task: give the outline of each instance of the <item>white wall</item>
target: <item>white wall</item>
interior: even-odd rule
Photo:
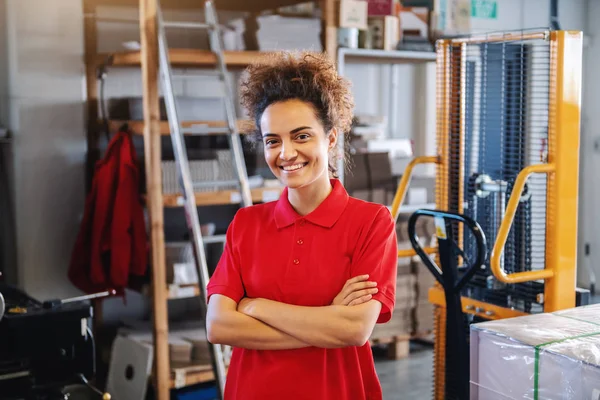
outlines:
[[[41,298],[67,297],[76,293],[67,280],[67,268],[84,201],[84,166],[85,142],[83,92],[84,88],[82,1],[76,0],[6,0],[9,72],[8,88],[10,127],[14,134],[14,158],[17,252],[19,264],[19,283],[28,293]]]

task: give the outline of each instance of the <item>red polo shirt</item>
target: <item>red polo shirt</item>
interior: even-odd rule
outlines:
[[[390,213],[386,207],[349,197],[339,180],[332,180],[333,190],[317,209],[303,217],[294,211],[289,202],[286,188],[278,201],[240,209],[229,227],[224,253],[208,285],[208,296],[222,294],[238,302],[244,297],[269,299],[289,304],[305,306],[328,306],[349,278],[368,273],[370,280],[378,282],[378,292],[373,298],[383,304],[378,323],[387,322],[391,317],[395,302],[397,251],[395,227]],[[363,346],[329,349],[312,347],[292,350],[263,351],[235,348],[231,359],[225,392],[226,400],[263,400],[272,399],[341,400],[382,399],[382,394],[369,343]]]

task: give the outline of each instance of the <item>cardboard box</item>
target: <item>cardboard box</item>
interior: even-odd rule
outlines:
[[[390,321],[385,324],[376,324],[371,335],[371,339],[385,339],[396,336],[400,336],[410,334],[413,328],[413,320],[412,316],[413,310],[409,308],[396,308]]]
[[[422,303],[418,303],[415,309],[415,333],[424,334],[428,333],[433,331],[434,327],[434,305],[428,302],[424,302]]]
[[[396,10],[396,6],[397,0],[368,0],[368,16],[381,16],[394,15]]]
[[[364,0],[340,0],[339,3],[338,26],[341,28],[356,28],[362,30],[368,29],[368,25],[367,21],[368,15],[368,2]]]
[[[369,29],[372,39],[372,49],[381,49],[390,51],[395,50],[397,45],[400,40],[400,25],[398,17],[386,15],[387,16],[369,16],[368,21]]]
[[[492,321],[471,325],[470,360],[471,399],[520,399],[524,398],[555,399],[598,399],[600,395],[600,304],[596,304],[563,311]]]
[[[370,188],[370,184],[367,163],[367,154],[363,153],[357,153],[350,156],[349,160],[351,167],[350,172],[345,175],[345,180],[344,185],[347,191],[350,192],[360,190],[367,190]]]
[[[430,29],[429,22],[429,9],[426,7],[402,7],[399,12],[401,31],[401,36],[410,35],[424,38],[428,38]]]

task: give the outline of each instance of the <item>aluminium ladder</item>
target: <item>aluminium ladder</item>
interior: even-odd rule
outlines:
[[[253,205],[243,154],[242,144],[238,130],[230,78],[227,72],[223,51],[223,46],[216,11],[212,0],[205,0],[205,23],[175,22],[163,21],[159,0],[159,4],[157,8],[158,42],[160,76],[170,129],[170,133],[180,185],[182,191],[187,225],[191,236],[195,262],[204,302],[204,311],[206,311],[207,298],[206,289],[209,279],[208,269],[201,229],[196,206],[194,187],[211,186],[222,187],[236,185],[240,191],[242,207]],[[228,127],[222,128],[203,127],[183,128],[179,119],[177,100],[174,95],[172,81],[173,77],[165,31],[165,28],[178,28],[207,29],[209,33],[210,47],[217,59],[216,71],[224,86],[224,103]],[[183,134],[205,135],[210,133],[219,133],[227,135],[237,181],[192,182],[191,174]],[[220,397],[223,398],[226,372],[224,358],[224,351],[220,345],[210,344],[214,372]]]

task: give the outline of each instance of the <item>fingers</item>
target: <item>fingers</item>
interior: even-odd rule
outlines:
[[[376,287],[378,283],[369,281],[367,282],[363,282],[355,283],[347,287],[343,290],[343,294],[344,298],[349,296],[353,293],[362,290]]]
[[[351,305],[354,300],[367,296],[371,296],[377,293],[379,289],[375,288],[371,288],[362,290],[355,291],[353,292],[344,299],[344,302],[349,304],[347,305]]]
[[[372,295],[370,294],[368,294],[352,301],[347,305],[350,306],[354,306],[362,304],[367,302],[371,300],[372,299]]]
[[[348,288],[349,290],[349,294],[353,292],[356,292],[365,289],[372,288],[377,286],[377,282],[369,281],[365,282],[362,282],[351,284]]]
[[[360,275],[347,280],[345,286],[347,286],[354,283],[364,281],[368,279],[369,275],[367,274],[363,275]]]
[[[358,282],[347,284],[343,289],[340,296],[344,299],[343,303],[347,305],[354,297],[349,297],[354,293],[363,290],[376,287],[377,283],[375,282],[368,281],[364,282]]]

